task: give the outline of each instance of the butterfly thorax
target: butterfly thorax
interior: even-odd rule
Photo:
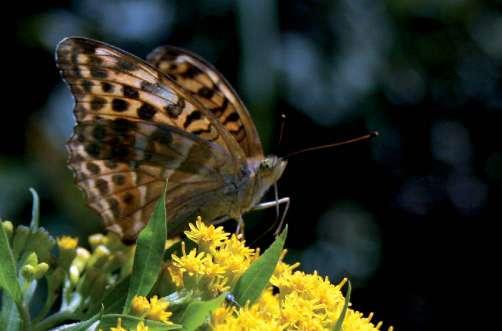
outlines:
[[[274,155],[265,158],[257,159],[248,159],[246,164],[248,173],[248,184],[245,189],[239,192],[240,214],[244,213],[248,211],[258,204],[267,191],[281,176],[288,162]]]

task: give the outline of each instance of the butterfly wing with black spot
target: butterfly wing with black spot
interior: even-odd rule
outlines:
[[[120,234],[123,238],[133,240],[146,223],[156,201],[161,194],[168,177],[169,181],[166,199],[166,208],[173,232],[182,231],[182,224],[197,213],[203,213],[201,198],[204,203],[215,204],[223,198],[217,194],[225,185],[225,178],[231,175],[226,167],[228,152],[220,146],[202,139],[170,126],[154,123],[136,122],[125,119],[97,119],[93,121],[80,123],[75,127],[75,131],[67,146],[70,153],[69,165],[75,174],[75,180],[86,196],[89,205],[101,215],[108,229]],[[198,192],[198,201],[194,195],[194,191]],[[182,186],[188,191],[183,193]],[[95,147],[87,148],[88,144]]]
[[[168,46],[163,46],[157,48],[147,56],[147,60],[181,86],[192,94],[193,98],[197,100],[213,113],[232,135],[242,148],[247,156],[251,158],[263,158],[263,150],[258,133],[249,113],[237,94],[223,76],[210,64],[200,57],[184,49]]]
[[[140,59],[106,44],[85,38],[67,38],[58,45],[56,52],[58,66],[64,79],[70,87],[75,98],[75,114],[77,121],[75,133],[67,145],[70,155],[69,164],[75,175],[78,185],[86,194],[90,206],[101,214],[108,228],[129,239],[134,239],[149,218],[154,202],[160,195],[166,179],[168,179],[167,209],[175,210],[173,203],[185,206],[169,217],[176,224],[189,221],[181,217],[199,209],[213,199],[211,193],[223,191],[227,181],[232,179],[240,169],[245,158],[243,151],[225,127],[202,105],[189,94],[151,66]],[[186,193],[195,190],[203,196],[197,199]],[[181,185],[185,188],[183,192],[176,188]]]

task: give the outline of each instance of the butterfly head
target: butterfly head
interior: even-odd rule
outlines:
[[[287,161],[283,159],[273,155],[267,157],[260,161],[257,173],[257,177],[258,177],[263,181],[265,185],[269,187],[279,179],[284,171],[287,165]]]

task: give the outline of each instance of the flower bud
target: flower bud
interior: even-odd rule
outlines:
[[[75,266],[79,272],[80,273],[84,270],[88,262],[91,257],[91,255],[89,251],[79,246],[76,250],[76,255],[72,263],[72,266]]]
[[[104,244],[105,240],[105,236],[104,235],[100,233],[97,233],[90,236],[89,236],[88,240],[92,249],[94,250],[98,245]]]
[[[21,268],[21,274],[23,278],[27,281],[30,281],[34,279],[35,272],[35,268],[33,265],[27,264]]]
[[[30,265],[34,267],[38,264],[38,257],[36,253],[34,251],[27,256],[25,261],[24,264],[26,265]]]
[[[69,269],[69,277],[71,285],[74,286],[77,284],[80,278],[80,272],[78,268],[74,265],[71,265]]]
[[[88,263],[90,267],[98,268],[102,267],[105,262],[107,261],[111,254],[110,250],[105,246],[104,245],[100,245],[98,246],[97,246],[90,258]]]
[[[34,274],[34,278],[36,279],[40,279],[41,278],[46,274],[49,269],[49,265],[47,263],[43,262],[35,266]]]
[[[6,233],[8,239],[10,240],[12,238],[13,230],[13,226],[12,222],[8,221],[2,221],[1,224],[5,233]]]

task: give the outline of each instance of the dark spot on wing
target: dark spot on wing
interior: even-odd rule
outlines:
[[[137,110],[138,117],[144,120],[148,120],[152,119],[156,112],[155,108],[151,105],[147,103],[143,103]]]
[[[113,92],[114,88],[115,87],[111,84],[107,82],[101,82],[101,85],[103,92],[108,93],[109,93]]]
[[[112,109],[117,112],[123,112],[127,110],[129,106],[129,104],[126,100],[116,98],[112,100]]]
[[[102,109],[107,102],[107,100],[101,97],[94,97],[90,102],[91,109],[95,111]]]
[[[93,84],[91,81],[87,80],[82,80],[81,83],[81,85],[85,92],[87,92],[87,93],[91,92]]]
[[[96,163],[91,162],[87,162],[86,167],[89,171],[91,173],[95,175],[100,173],[100,167],[95,164]]]
[[[112,180],[114,184],[121,186],[122,185],[126,182],[125,176],[121,174],[116,174],[112,176]]]
[[[101,149],[100,145],[96,143],[90,143],[85,146],[84,149],[89,155],[96,158],[99,157]]]
[[[122,200],[125,204],[129,205],[133,203],[134,201],[134,195],[129,192],[128,192],[123,196]]]
[[[214,90],[208,87],[204,86],[197,91],[197,93],[198,95],[205,98],[210,99],[214,94]]]
[[[108,74],[106,70],[101,68],[93,67],[90,68],[90,73],[92,77],[96,78],[101,79],[107,78]]]
[[[137,99],[139,98],[139,94],[138,90],[130,86],[126,85],[124,85],[123,88],[123,93],[124,97],[130,98],[133,99]]]
[[[183,125],[185,129],[189,127],[192,122],[198,120],[202,118],[202,114],[199,110],[195,110],[187,116]]]
[[[227,124],[229,122],[235,122],[239,121],[240,118],[238,113],[236,112],[232,112],[231,114],[226,117],[223,123],[223,124]]]
[[[98,179],[95,183],[95,186],[102,195],[108,193],[109,189],[108,183],[106,180],[102,179]]]

